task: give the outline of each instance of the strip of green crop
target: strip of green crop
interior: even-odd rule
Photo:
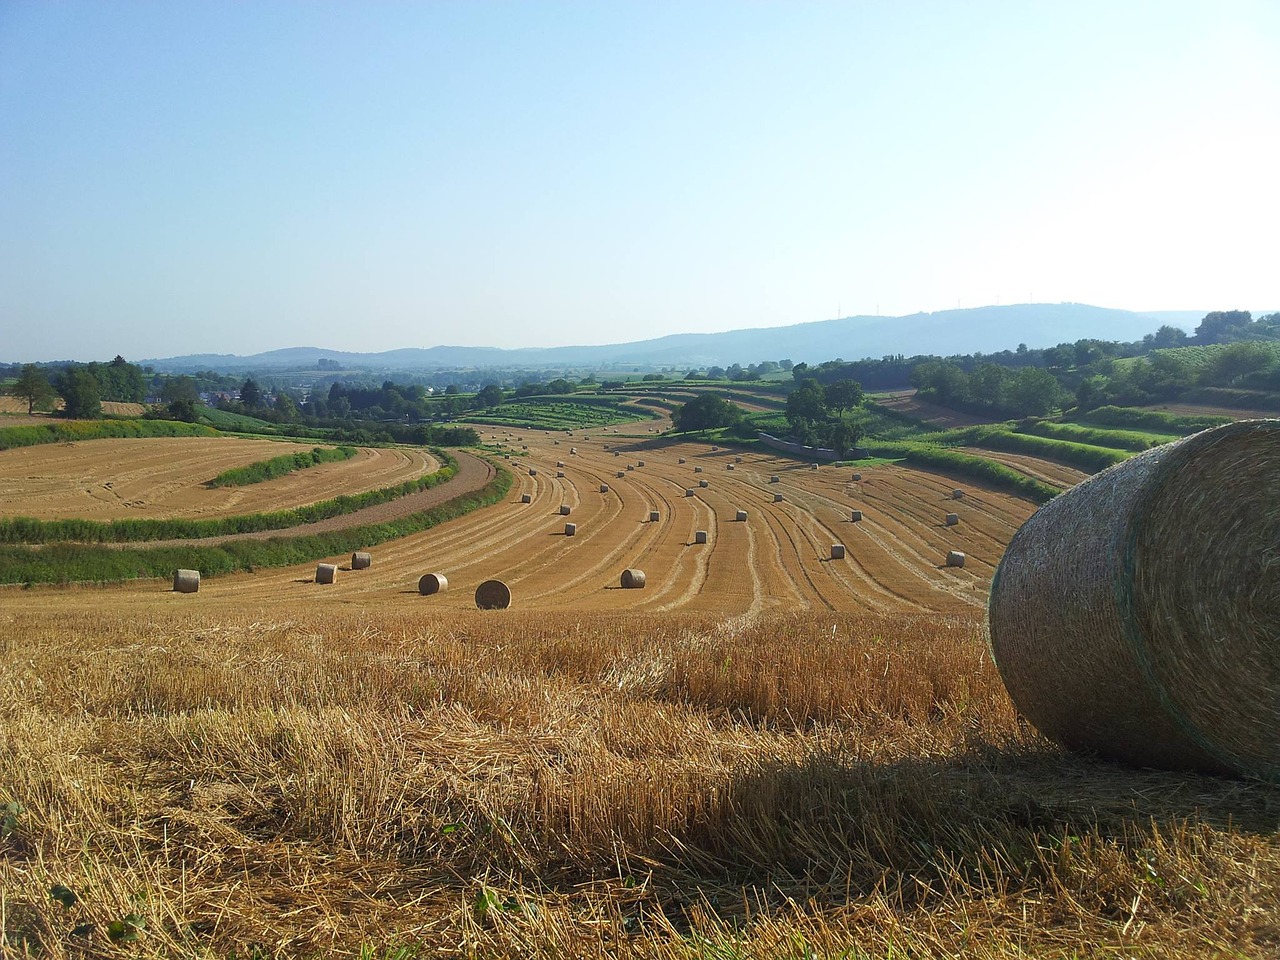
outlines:
[[[1000,424],[953,429],[930,436],[930,441],[943,446],[967,445],[993,450],[1027,454],[1068,464],[1090,472],[1096,472],[1123,461],[1132,455],[1126,451],[1013,432],[1011,426]]]
[[[231,541],[217,546],[161,547],[121,550],[94,545],[60,544],[41,548],[0,546],[0,584],[21,584],[124,581],[130,579],[171,576],[176,568],[197,569],[205,576],[293,565],[363,549],[425,530],[502,500],[509,492],[513,478],[510,472],[498,466],[495,478],[481,490],[458,497],[430,509],[385,523],[355,527],[329,533],[302,537]]]
[[[213,488],[233,486],[244,486],[262,482],[325,463],[345,461],[357,455],[357,448],[350,446],[340,446],[335,448],[316,447],[311,450],[276,457],[224,471],[207,482],[206,486]]]
[[[874,456],[901,459],[914,465],[944,470],[953,475],[962,475],[986,482],[992,486],[1009,491],[1038,503],[1044,503],[1056,496],[1061,490],[991,460],[932,445],[905,441],[887,441],[864,444]]]
[[[151,540],[198,539],[283,529],[347,514],[363,508],[383,503],[436,486],[452,478],[457,472],[457,460],[442,450],[436,449],[432,452],[445,464],[442,468],[415,480],[358,494],[343,496],[283,511],[204,519],[132,519],[103,522],[75,519],[42,521],[31,518],[17,517],[0,520],[0,544],[44,544],[72,542],[86,544],[140,542]]]
[[[163,437],[219,437],[218,431],[207,426],[176,421],[156,420],[99,420],[95,421],[75,421],[11,427],[0,429],[0,450],[54,443],[113,438]]]
[[[1164,434],[1086,427],[1070,423],[1057,423],[1046,421],[1036,421],[1018,427],[1016,432],[1104,447],[1140,452],[1176,439],[1177,434]]]
[[[1103,426],[1142,429],[1187,435],[1215,426],[1231,422],[1232,418],[1221,416],[1173,414],[1164,412],[1112,406],[1102,406],[1077,417],[1081,422]]]

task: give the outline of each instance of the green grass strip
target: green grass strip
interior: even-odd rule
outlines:
[[[452,478],[457,472],[457,460],[442,450],[432,449],[444,464],[442,468],[419,478],[396,485],[352,495],[346,495],[287,510],[216,518],[188,519],[129,519],[104,522],[76,519],[42,521],[33,518],[17,517],[0,520],[0,543],[12,544],[93,543],[123,543],[173,539],[198,539],[283,529],[347,514],[366,507],[383,503],[436,486]]]
[[[157,420],[132,420],[71,421],[0,428],[0,450],[4,450],[53,443],[113,438],[164,437],[219,437],[219,432],[208,426],[175,421]]]
[[[1057,423],[1046,421],[1038,421],[1017,427],[1016,432],[1104,447],[1140,452],[1177,439],[1176,434],[1146,432],[1087,427],[1071,423]]]
[[[213,488],[249,485],[281,477],[293,472],[326,463],[349,460],[357,454],[357,448],[350,446],[341,446],[334,448],[316,447],[309,451],[302,451],[252,463],[245,466],[227,470],[207,482],[206,486]]]
[[[0,546],[0,584],[66,584],[74,582],[113,582],[141,578],[170,577],[177,568],[198,569],[204,577],[293,565],[366,548],[413,534],[502,500],[510,490],[513,475],[499,466],[495,478],[481,490],[460,496],[432,508],[393,521],[304,537],[233,541],[217,546],[162,547],[122,550],[93,545],[61,544],[41,548]]]
[[[1178,414],[1113,406],[1102,406],[1076,417],[1081,422],[1103,426],[1158,431],[1186,436],[1214,426],[1232,422],[1232,418],[1224,416]]]
[[[1060,493],[1060,489],[1030,477],[1007,466],[988,459],[932,445],[900,441],[883,441],[864,444],[874,456],[901,459],[913,465],[943,470],[953,475],[964,475],[1039,503],[1044,503]]]

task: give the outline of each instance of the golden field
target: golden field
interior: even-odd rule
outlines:
[[[373,567],[318,586],[311,565],[206,579],[197,595],[176,595],[160,582],[0,591],[0,808],[15,803],[0,829],[0,906],[9,953],[49,956],[512,957],[1269,957],[1280,951],[1280,791],[1260,784],[1124,768],[1066,754],[1020,722],[986,650],[982,611],[995,562],[1032,505],[954,478],[892,466],[810,469],[779,457],[651,440],[501,431],[516,480],[505,502],[375,549]],[[476,612],[470,594],[488,576],[512,585],[511,610]],[[416,577],[431,570],[449,575],[449,592],[420,597]],[[623,567],[647,570],[645,590],[616,589]],[[49,897],[59,883],[79,898],[68,908]],[[951,549],[967,552],[965,568],[942,566]],[[847,560],[828,559],[834,542],[848,546]]]

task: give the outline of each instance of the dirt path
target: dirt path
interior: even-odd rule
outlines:
[[[480,490],[495,476],[495,468],[483,459],[460,450],[454,450],[453,454],[458,463],[458,472],[453,478],[435,487],[349,513],[290,528],[199,539],[179,539],[106,545],[121,549],[190,546],[215,546],[231,541],[295,538],[395,520],[439,505],[459,496]]]

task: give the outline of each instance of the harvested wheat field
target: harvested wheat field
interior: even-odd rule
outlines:
[[[145,413],[147,407],[140,403],[113,401],[101,401],[102,412],[110,416],[139,417]],[[28,405],[26,401],[16,397],[0,396],[0,414],[6,415],[1,422],[5,425],[16,425],[8,415],[20,415],[27,417]],[[52,409],[61,410],[65,404],[61,398],[56,398]],[[45,417],[42,416],[38,421],[34,420],[30,422],[44,422]]]
[[[513,484],[502,503],[371,549],[372,566],[343,570],[332,585],[315,584],[316,563],[203,579],[198,593],[174,593],[170,581],[0,591],[0,769],[0,911],[8,950],[54,957],[115,955],[129,936],[138,955],[161,957],[890,957],[1268,957],[1280,949],[1280,789],[1255,783],[1130,769],[1066,754],[1020,722],[987,652],[982,613],[994,565],[1032,505],[951,476],[894,466],[811,468],[780,457],[594,431],[563,435],[506,430]],[[511,609],[477,612],[472,594],[488,578],[511,585]],[[644,589],[622,590],[619,573],[644,569]],[[423,595],[422,574],[443,575],[449,588]],[[560,505],[569,505],[578,535],[566,538]],[[946,568],[947,551],[965,551],[965,568]]]
[[[1003,464],[1032,478],[1062,489],[1066,489],[1087,478],[1090,473],[1071,466],[1047,459],[1024,454],[988,450],[984,448],[958,447],[959,451]]]
[[[205,483],[223,471],[262,460],[312,449],[312,445],[234,438],[183,438],[98,439],[20,448],[0,452],[0,516],[26,516],[41,519],[76,518],[103,521],[128,517],[171,518],[207,517],[278,510],[388,486],[413,479],[439,467],[433,456],[418,448],[362,448],[351,460],[321,464],[264,482],[238,487],[208,488]]]
[[[884,394],[875,394],[870,398],[879,405],[911,417],[940,429],[951,429],[993,423],[995,419],[967,413],[919,399],[914,390]]]

